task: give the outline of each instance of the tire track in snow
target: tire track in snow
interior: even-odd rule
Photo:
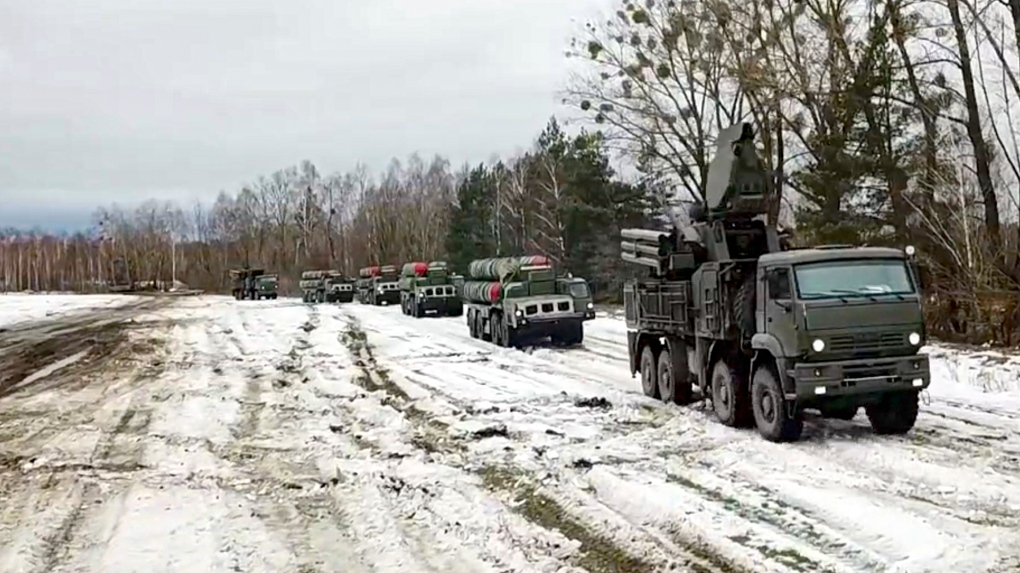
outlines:
[[[876,437],[865,425],[812,418],[806,441],[783,450],[805,464],[797,477],[811,476],[810,463],[824,471],[814,485],[837,501],[845,482],[845,491],[880,508],[888,518],[916,524],[929,541],[923,551],[913,551],[898,537],[911,527],[885,529],[875,520],[861,521],[850,506],[832,505],[819,512],[820,499],[807,498],[796,483],[777,489],[778,481],[764,478],[789,472],[779,457],[767,463],[756,450],[773,451],[752,433],[727,429],[714,422],[710,412],[659,406],[655,410],[675,417],[660,430],[646,426],[622,436],[600,434],[565,444],[545,443],[539,449],[511,429],[502,441],[516,450],[510,457],[526,467],[559,476],[560,481],[592,485],[581,470],[561,461],[588,457],[607,470],[643,461],[643,472],[663,475],[667,460],[683,469],[681,451],[704,452],[697,475],[717,475],[733,481],[728,489],[687,488],[711,510],[693,529],[710,533],[716,529],[711,516],[731,514],[727,519],[759,532],[760,539],[774,539],[777,545],[750,547],[773,565],[792,570],[820,567],[865,571],[904,566],[908,570],[924,570],[924,563],[953,563],[978,570],[1006,547],[989,543],[1016,525],[1018,483],[1012,479],[1012,450],[999,444],[1008,427],[995,429],[984,435],[941,427],[923,414],[916,435],[899,438]],[[516,402],[510,377],[501,380],[499,374],[476,384],[474,380],[497,370],[505,356],[492,346],[488,360],[475,354],[482,343],[469,339],[455,322],[418,328],[418,323],[398,317],[372,316],[370,334],[381,336],[389,348],[384,353],[386,364],[424,386],[447,394],[510,405],[489,419],[520,423],[521,402],[528,402],[538,412],[540,399],[526,394],[532,380],[521,381]],[[562,351],[536,351],[516,362],[521,371],[532,375],[534,361],[547,359],[544,372],[553,371],[548,362],[585,373],[603,369],[603,386],[610,393],[621,383],[633,385],[635,393],[622,393],[624,401],[636,393],[637,383],[630,381],[625,356],[613,370],[603,368],[601,358],[613,351],[591,353],[577,349]],[[992,556],[976,560],[951,550],[937,550],[946,538]],[[728,469],[745,452],[753,454],[749,473],[736,474]],[[538,450],[556,452],[561,460],[543,466],[529,458]],[[438,348],[463,355],[446,364],[439,357]],[[941,444],[919,444],[933,433]],[[588,341],[601,345],[601,336],[588,334]],[[933,480],[932,470],[951,473]],[[607,450],[623,448],[618,460]],[[780,554],[788,550],[800,551],[801,556]],[[577,380],[577,373],[566,373],[566,380]],[[947,492],[945,483],[961,484]],[[603,448],[593,447],[592,440],[600,440]]]
[[[602,514],[593,529],[593,523],[581,519],[563,505],[558,488],[541,486],[530,472],[511,463],[504,456],[496,455],[492,459],[467,462],[488,488],[503,495],[526,518],[544,527],[561,532],[579,545],[579,554],[573,559],[576,564],[590,571],[646,571],[659,568],[668,569],[679,567],[698,572],[736,572],[744,569],[715,554],[706,546],[693,544],[690,540],[670,542],[614,512],[608,517]],[[348,316],[351,332],[345,339],[353,354],[361,358],[360,366],[370,372],[386,369],[378,364],[356,317]],[[399,400],[408,401],[407,390],[391,381],[384,384],[374,383],[371,389],[390,390]],[[418,425],[435,423],[435,418],[428,412],[419,411],[408,417]],[[567,404],[576,409],[575,400],[558,395],[554,401],[545,400],[556,408]],[[485,434],[484,427],[472,434],[456,436],[462,440]],[[453,448],[468,449],[465,445],[455,442]],[[404,404],[403,412],[413,409]],[[432,352],[433,342],[425,352]],[[395,361],[387,359],[388,366]]]

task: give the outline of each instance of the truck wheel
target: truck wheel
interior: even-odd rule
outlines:
[[[789,416],[782,390],[770,366],[762,366],[755,369],[752,381],[752,403],[754,418],[759,432],[765,439],[775,442],[787,442],[799,440],[803,430],[803,420],[798,413],[793,418]]]
[[[471,338],[475,339],[479,338],[479,333],[476,327],[476,322],[469,313],[467,317],[466,322],[469,328],[469,333]]]
[[[734,427],[746,427],[750,425],[752,415],[748,389],[746,380],[729,366],[725,359],[718,359],[713,367],[711,384],[713,408],[718,418],[723,424]]]
[[[485,322],[483,318],[480,313],[476,313],[476,322],[478,334],[480,339],[487,342],[492,342],[493,337],[493,333],[486,334],[484,330]]]
[[[821,415],[825,418],[837,419],[847,421],[852,420],[857,414],[859,407],[854,405],[853,407],[831,408],[820,408]]]
[[[878,403],[865,406],[866,413],[875,432],[884,435],[896,435],[908,433],[915,424],[918,413],[918,399],[919,393],[915,391],[886,392]]]
[[[416,302],[413,304],[414,314],[415,318],[423,318],[425,313],[424,314],[424,309],[422,309]]]
[[[731,310],[731,324],[735,325],[744,336],[748,338],[753,334],[756,328],[755,321],[754,307],[755,297],[755,276],[749,276],[745,280],[736,291]]]
[[[657,372],[657,383],[660,396],[664,402],[671,402],[678,405],[686,405],[692,403],[693,395],[687,358],[686,345],[680,340],[671,340],[669,345],[659,352]]]
[[[579,345],[583,343],[584,337],[584,330],[583,323],[579,322],[572,327],[571,345]]]
[[[657,359],[655,350],[651,345],[647,345],[642,349],[640,364],[640,370],[643,394],[654,399],[659,399],[660,395],[657,377]]]

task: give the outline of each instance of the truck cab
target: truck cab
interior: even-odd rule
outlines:
[[[279,279],[277,274],[267,274],[256,277],[256,295],[258,299],[276,299],[278,295],[278,287]]]
[[[755,332],[751,340],[757,363],[773,362],[786,399],[796,401],[803,407],[815,408],[832,417],[843,418],[853,417],[859,407],[875,403],[886,392],[925,390],[931,382],[928,358],[917,353],[925,341],[924,322],[916,275],[910,260],[901,250],[871,247],[793,250],[763,255],[758,263],[755,314]]]
[[[384,275],[371,278],[371,289],[369,293],[369,303],[377,306],[384,305],[391,305],[399,303],[400,299],[400,292],[398,278],[395,276]]]
[[[332,303],[348,303],[353,301],[354,297],[354,285],[350,280],[342,276],[332,276],[326,280],[326,285],[327,296],[326,301]]]

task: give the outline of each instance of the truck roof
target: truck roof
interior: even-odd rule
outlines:
[[[883,247],[844,247],[822,248],[813,248],[795,249],[774,253],[763,254],[759,259],[759,263],[772,265],[806,263],[839,260],[847,260],[867,258],[889,258],[906,259],[905,251],[899,249]]]

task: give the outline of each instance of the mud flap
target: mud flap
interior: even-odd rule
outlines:
[[[628,350],[630,372],[633,379],[637,371],[637,361],[638,363],[637,351],[638,333],[633,331],[628,330],[627,334]]]

